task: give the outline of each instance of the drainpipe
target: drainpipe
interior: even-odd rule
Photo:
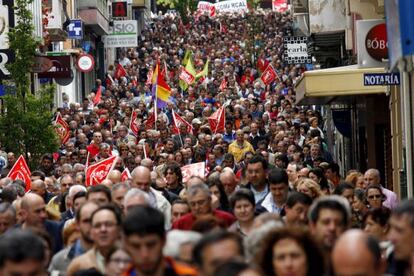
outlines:
[[[413,106],[412,102],[413,98],[410,92],[414,82],[413,65],[411,60],[407,59],[403,59],[398,65],[401,76],[401,87],[403,107],[404,131],[404,135],[403,146],[405,143],[405,164],[407,183],[407,197],[409,198],[413,197],[413,166],[414,168],[413,159],[413,112],[412,108]]]

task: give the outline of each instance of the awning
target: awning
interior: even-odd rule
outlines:
[[[364,73],[386,73],[386,68],[358,68],[358,65],[348,66],[309,71],[305,72],[297,82],[295,86],[296,92],[296,105],[303,105],[329,104],[335,100],[335,102],[339,99],[346,101],[349,96],[355,96],[385,93],[387,90],[387,86],[364,86]]]

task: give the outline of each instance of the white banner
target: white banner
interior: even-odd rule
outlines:
[[[246,0],[227,0],[229,1],[225,1],[219,2],[214,4],[216,8],[216,11],[220,13],[235,12],[248,12],[247,4]]]
[[[209,2],[203,1],[199,1],[198,4],[197,9],[202,12],[210,12],[211,7],[215,5],[214,4]]]
[[[198,162],[200,163],[196,163],[188,165],[181,167],[182,174],[183,178],[183,183],[186,183],[191,177],[192,176],[197,176],[203,178],[204,178],[205,174],[205,162]]]
[[[113,26],[109,30],[109,34],[105,38],[105,47],[109,48],[126,47],[137,47],[138,45],[137,36],[138,38],[138,29],[136,20],[124,20],[122,21],[113,21]]]

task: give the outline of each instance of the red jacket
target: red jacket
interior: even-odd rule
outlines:
[[[173,223],[172,229],[185,230],[191,230],[191,229],[193,225],[196,220],[196,219],[191,213],[185,215]],[[223,211],[217,210],[213,210],[213,215],[224,223],[226,227],[230,227],[236,220],[236,218],[231,214]]]
[[[184,264],[179,263],[168,257],[163,258],[165,259],[167,265],[166,270],[171,270],[176,274],[174,275],[183,276],[193,276],[198,275],[197,271],[193,268]],[[122,274],[120,275],[125,276],[137,276],[134,265],[132,265]]]

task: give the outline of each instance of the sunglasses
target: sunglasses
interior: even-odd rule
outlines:
[[[372,195],[367,197],[369,198],[367,199],[381,199],[382,197],[382,195]]]

